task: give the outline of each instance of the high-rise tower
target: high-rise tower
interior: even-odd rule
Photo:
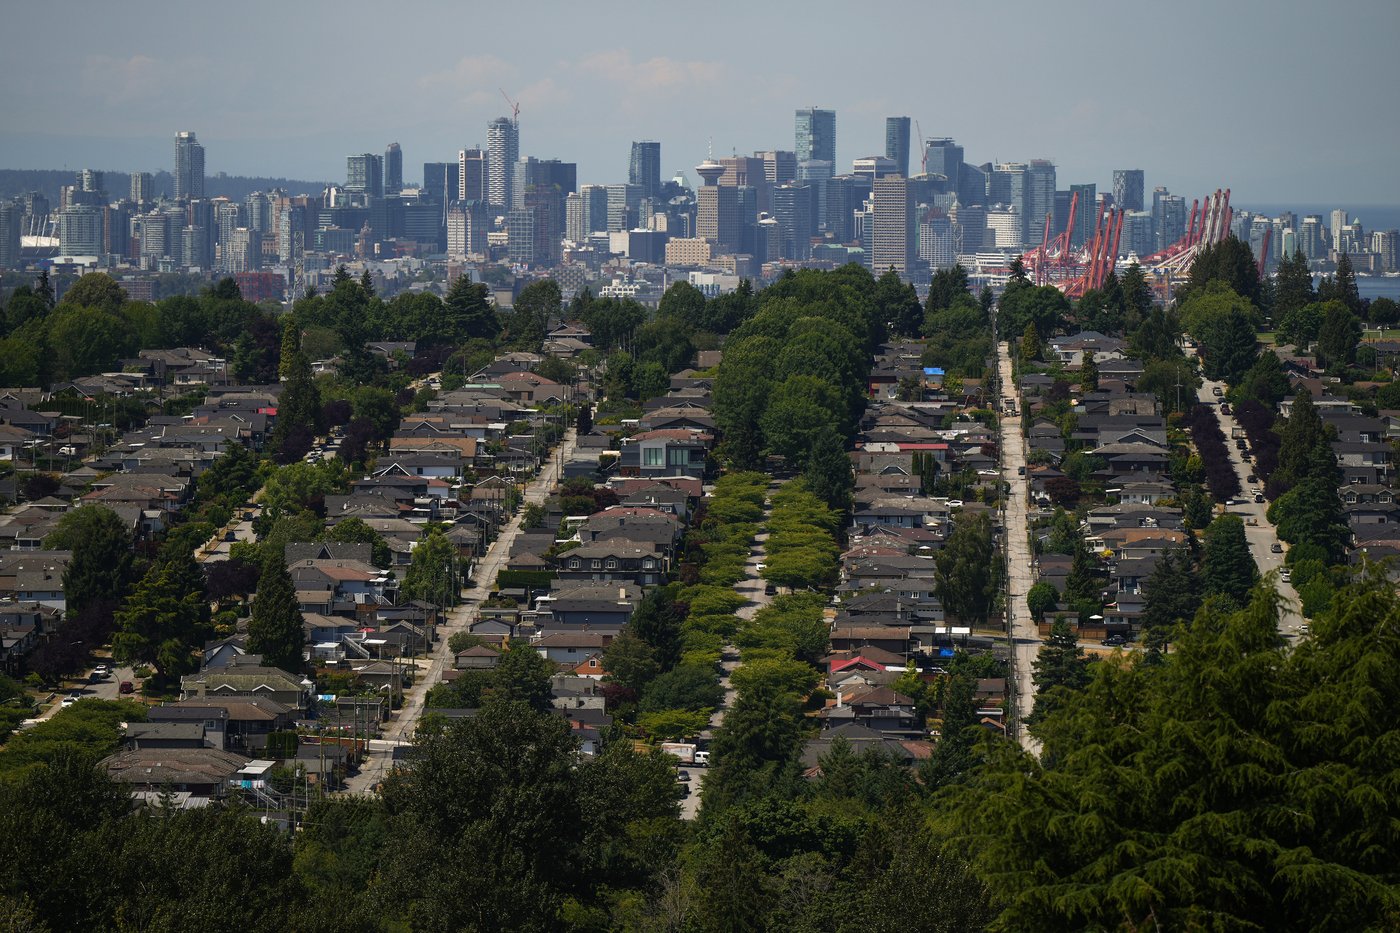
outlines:
[[[885,155],[895,162],[897,173],[909,177],[910,143],[910,116],[895,116],[886,118],[885,133]]]
[[[488,157],[485,151],[479,148],[459,149],[457,170],[458,180],[457,185],[458,197],[463,201],[478,201],[485,202],[488,188]]]
[[[175,135],[175,146],[174,198],[178,201],[200,199],[204,197],[205,185],[205,151],[203,146],[198,143],[195,132],[182,130]]]
[[[384,170],[384,190],[386,194],[393,195],[399,194],[403,187],[403,171],[402,152],[400,146],[396,141],[388,145],[383,158]]]
[[[373,152],[347,156],[347,167],[346,190],[378,198],[383,197],[384,189],[383,158]]]
[[[717,183],[725,170],[723,165],[708,158],[695,169],[703,181],[703,185],[696,193],[696,236],[711,240],[720,252],[731,251],[737,248],[740,236],[740,224],[737,188],[732,186],[722,186]]]
[[[1144,211],[1144,172],[1140,169],[1129,169],[1127,170],[1115,170],[1113,174],[1113,198],[1114,206],[1126,211]]]
[[[488,183],[487,200],[494,209],[505,210],[512,204],[512,188],[514,167],[519,157],[519,127],[515,120],[505,117],[499,117],[488,123]]]
[[[640,187],[642,199],[655,198],[659,195],[661,186],[661,170],[660,143],[655,141],[640,141],[632,143],[629,168],[628,183]]]
[[[816,108],[807,108],[796,111],[795,153],[797,163],[812,160],[823,160],[836,164],[836,116],[835,111]]]

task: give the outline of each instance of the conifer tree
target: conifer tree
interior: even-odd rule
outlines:
[[[250,652],[262,655],[265,664],[294,673],[300,672],[305,664],[303,652],[306,640],[303,619],[297,604],[293,582],[281,554],[271,554],[266,559],[259,579],[248,630],[248,645]]]
[[[1061,698],[1061,690],[1081,690],[1090,680],[1089,661],[1078,643],[1078,636],[1064,618],[1053,621],[1050,636],[1041,647],[1033,664],[1033,681],[1037,689],[1034,709],[1026,721],[1033,723],[1042,720],[1056,708]]]

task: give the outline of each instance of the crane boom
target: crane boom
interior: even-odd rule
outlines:
[[[510,98],[503,88],[498,88],[503,97],[512,108],[512,121],[518,123],[518,118],[520,107],[518,103]]]

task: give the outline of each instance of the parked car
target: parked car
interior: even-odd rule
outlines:
[[[61,701],[61,705],[64,709],[70,706],[82,699],[82,694],[77,691],[73,691]]]
[[[1224,393],[1222,388],[1218,386],[1212,388],[1212,393],[1214,397],[1222,397]]]
[[[765,595],[772,596],[777,595],[777,590],[775,584],[769,582],[765,584],[764,591]]]
[[[1257,478],[1255,474],[1252,473],[1247,476],[1247,483],[1252,484],[1257,484]]]
[[[92,675],[94,679],[104,679],[110,676],[111,672],[108,666],[104,664],[99,664],[94,669]]]
[[[1026,466],[1019,466],[1017,470],[1018,476],[1024,476],[1026,473]]]
[[[132,681],[127,680],[125,681],[121,681],[119,685],[119,694],[130,694],[134,693],[134,685]]]
[[[1281,544],[1277,542],[1273,542],[1270,547],[1270,552],[1275,554],[1282,553],[1283,549]]]
[[[1123,646],[1127,644],[1127,640],[1122,634],[1112,634],[1102,641],[1103,646]]]
[[[1281,580],[1288,583],[1291,579],[1291,570],[1285,567],[1281,569],[1279,575]]]
[[[1256,503],[1262,503],[1266,500],[1262,493],[1255,493],[1252,500]]]
[[[678,781],[683,782],[689,782],[689,775],[687,771],[683,770],[679,770],[677,773],[677,777]]]

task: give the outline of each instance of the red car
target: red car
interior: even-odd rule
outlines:
[[[134,685],[132,681],[126,680],[120,682],[119,687],[119,694],[130,694],[134,693]]]

